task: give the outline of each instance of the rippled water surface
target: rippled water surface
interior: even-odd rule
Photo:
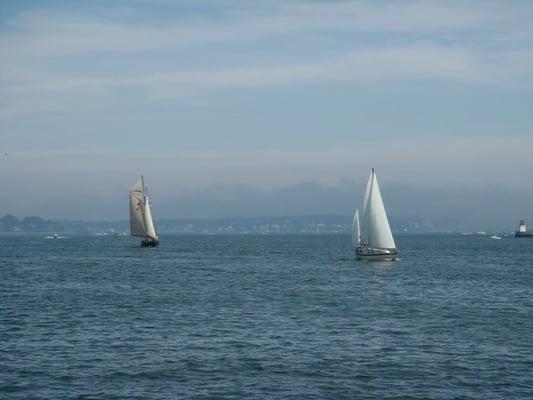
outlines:
[[[162,236],[160,248],[143,250],[131,237],[74,236],[68,239],[48,240],[39,236],[1,235],[0,244],[0,398],[67,399],[169,399],[248,399],[255,398],[322,399],[389,398],[532,399],[533,391],[533,239],[492,240],[487,237],[461,236],[399,236],[401,260],[394,263],[356,262],[347,235],[273,236]]]

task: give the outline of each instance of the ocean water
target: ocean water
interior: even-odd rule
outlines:
[[[407,235],[397,237],[402,259],[392,263],[359,262],[354,259],[348,235],[210,236],[162,235],[160,248],[143,250],[131,237],[74,236],[68,239],[48,240],[40,236],[2,235],[0,241],[0,398],[5,399],[463,399],[533,399],[533,240],[517,239],[490,240],[487,236],[435,235]]]

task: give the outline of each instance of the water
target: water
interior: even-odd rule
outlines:
[[[141,249],[133,238],[81,237],[48,241],[39,236],[2,235],[0,241],[0,399],[36,399],[249,399],[253,398],[314,399],[396,398],[523,399],[533,397],[533,240],[519,239],[492,240],[487,237],[443,236],[398,236],[402,259],[394,263],[356,262],[347,235],[273,236],[162,236],[159,249]]]

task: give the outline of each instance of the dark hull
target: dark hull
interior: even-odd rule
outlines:
[[[356,251],[356,255],[358,260],[376,261],[392,261],[396,260],[398,254],[397,251],[379,251],[379,249],[374,250],[370,251],[366,250],[362,250],[360,247]]]
[[[141,247],[157,247],[159,244],[159,240],[150,239],[146,239],[141,242]]]
[[[533,238],[533,232],[515,232],[515,238]]]

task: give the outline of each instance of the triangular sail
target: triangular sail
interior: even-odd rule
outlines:
[[[365,194],[363,206],[363,227],[361,233],[361,244],[364,245],[368,245],[368,232],[366,220],[366,217],[368,210],[370,193],[372,185],[373,179],[373,168],[372,170],[369,177],[369,178],[365,192]]]
[[[384,206],[381,195],[376,175],[372,169],[367,187],[365,198],[365,205],[363,213],[364,222],[363,229],[363,243],[369,247],[374,248],[378,248],[395,249],[396,247],[392,234]]]
[[[153,239],[157,239],[157,236],[155,230],[151,213],[150,204],[148,197],[145,197],[145,201],[143,209],[143,217],[146,230],[146,237]]]
[[[359,247],[361,244],[361,233],[359,217],[359,211],[360,210],[356,209],[352,225],[352,243],[354,247]]]

